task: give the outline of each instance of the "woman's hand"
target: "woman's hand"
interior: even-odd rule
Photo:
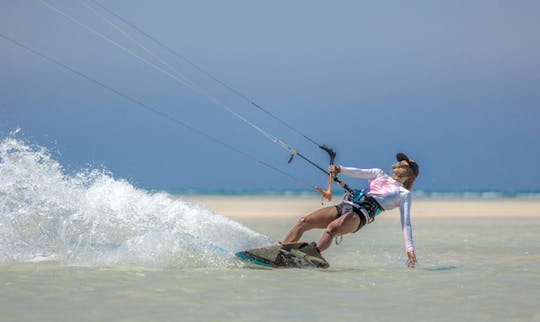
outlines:
[[[329,165],[328,168],[328,172],[333,175],[336,175],[341,171],[340,166],[333,165]]]
[[[415,268],[416,262],[417,262],[415,253],[414,251],[410,251],[408,252],[407,253],[407,266],[410,268]]]

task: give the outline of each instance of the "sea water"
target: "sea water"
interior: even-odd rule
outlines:
[[[536,218],[520,219],[445,219],[419,218],[414,221],[419,263],[416,269],[406,269],[398,216],[382,217],[356,234],[346,236],[341,244],[332,246],[325,254],[332,266],[328,270],[283,269],[269,270],[248,268],[234,258],[233,253],[238,250],[265,245],[280,239],[293,223],[290,219],[264,219],[250,218],[234,221],[164,192],[153,193],[140,189],[101,170],[90,169],[67,175],[61,165],[43,148],[9,137],[0,142],[0,321],[9,321],[352,321],[364,320],[387,321],[540,321],[540,220]],[[308,232],[305,240],[317,240],[321,232]]]

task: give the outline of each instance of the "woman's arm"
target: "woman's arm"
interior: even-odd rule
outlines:
[[[408,267],[414,268],[416,263],[416,259],[412,235],[412,228],[410,220],[411,196],[410,192],[407,192],[402,201],[400,206],[402,230],[404,238],[405,247],[407,255],[407,263]]]
[[[385,175],[384,174],[383,170],[377,168],[367,169],[363,169],[351,167],[338,166],[339,171],[338,172],[346,176],[353,177],[361,179],[364,179],[371,180],[383,175]]]

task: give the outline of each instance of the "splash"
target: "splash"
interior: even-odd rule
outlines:
[[[232,255],[235,251],[270,243],[270,238],[259,234],[232,220],[163,192],[152,193],[135,187],[125,180],[118,180],[105,170],[97,169],[87,169],[71,175],[66,174],[61,165],[52,158],[48,150],[39,146],[33,146],[16,137],[16,131],[0,142],[0,263],[52,260],[69,265],[97,266],[102,265],[134,265],[156,267],[221,267],[233,264]]]

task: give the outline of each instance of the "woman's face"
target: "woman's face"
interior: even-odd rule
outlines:
[[[392,178],[398,182],[404,185],[405,188],[409,190],[412,189],[413,184],[415,180],[415,177],[413,171],[410,167],[408,161],[403,160],[394,164],[392,168]]]
[[[409,165],[407,161],[405,160],[403,160],[396,163],[392,166],[392,172],[393,176],[398,178],[402,177],[407,176],[409,169]]]

